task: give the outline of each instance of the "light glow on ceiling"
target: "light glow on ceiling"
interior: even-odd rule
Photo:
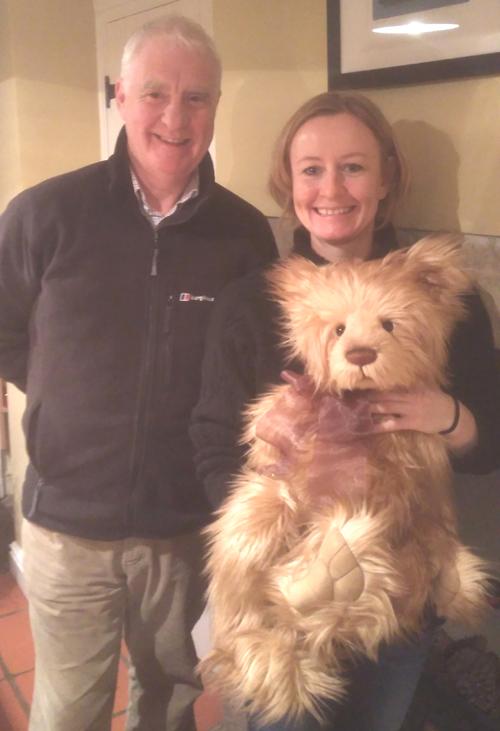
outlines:
[[[456,29],[460,26],[455,23],[427,23],[419,21],[412,21],[403,25],[389,26],[381,27],[372,29],[374,33],[392,34],[420,35],[426,33]]]

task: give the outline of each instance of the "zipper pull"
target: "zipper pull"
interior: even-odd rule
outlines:
[[[158,249],[156,246],[153,252],[152,266],[151,267],[150,276],[156,276],[157,274],[157,267],[158,253]]]
[[[159,254],[158,245],[158,241],[159,237],[157,228],[153,228],[154,238],[154,246],[152,264],[150,272],[150,276],[157,276],[158,270],[157,263],[158,265],[158,252]]]

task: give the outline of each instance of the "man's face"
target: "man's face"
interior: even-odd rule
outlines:
[[[116,100],[127,131],[129,153],[135,170],[141,176],[160,178],[174,186],[184,185],[207,151],[213,135],[214,121],[219,94],[219,79],[214,63],[206,53],[159,38],[153,38],[145,43],[130,63],[126,77],[117,81]]]

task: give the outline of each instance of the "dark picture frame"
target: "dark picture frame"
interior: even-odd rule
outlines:
[[[351,72],[342,72],[341,51],[343,42],[341,26],[341,0],[327,0],[328,87],[330,90],[384,87],[431,82],[495,74],[500,72],[500,52],[486,53],[442,60],[437,60]],[[358,2],[371,2],[371,0],[354,0]]]

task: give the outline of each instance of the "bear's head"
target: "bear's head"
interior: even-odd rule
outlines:
[[[318,266],[301,257],[293,257],[275,267],[269,275],[271,290],[281,305],[287,344],[292,354],[299,357],[318,390],[334,392],[368,389],[410,388],[418,385],[445,386],[448,341],[456,323],[465,317],[466,310],[463,295],[472,288],[472,282],[463,270],[460,245],[456,237],[448,235],[428,236],[407,249],[395,250],[381,259],[362,262],[354,260]]]

